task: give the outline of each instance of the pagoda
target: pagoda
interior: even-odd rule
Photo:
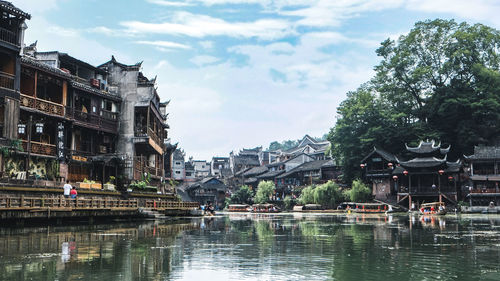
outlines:
[[[421,203],[447,200],[449,203],[456,204],[457,198],[457,188],[461,166],[460,160],[453,162],[447,161],[447,155],[450,150],[451,146],[446,147],[442,147],[440,143],[436,143],[434,140],[421,141],[417,147],[410,147],[405,144],[407,153],[411,155],[410,159],[406,161],[400,161],[394,169],[392,178],[394,180],[397,191],[397,199],[398,203],[403,204],[407,200],[409,208],[416,207]]]

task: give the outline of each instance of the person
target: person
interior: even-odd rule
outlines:
[[[69,198],[70,196],[70,192],[72,188],[73,187],[69,184],[69,180],[66,180],[66,182],[63,187],[64,191],[64,193],[63,193],[65,198]]]
[[[70,190],[70,195],[72,199],[75,199],[77,196],[77,192],[75,187],[72,187],[71,192]]]

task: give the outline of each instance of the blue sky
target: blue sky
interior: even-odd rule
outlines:
[[[130,64],[143,61],[143,72],[149,77],[158,76],[158,90],[162,100],[171,100],[169,107],[170,136],[173,143],[178,142],[188,155],[197,159],[210,160],[212,156],[227,156],[230,151],[246,147],[265,146],[275,140],[300,139],[303,135],[322,136],[334,125],[337,105],[345,98],[346,92],[355,89],[373,75],[373,68],[379,61],[375,52],[381,41],[407,33],[416,21],[439,18],[485,24],[500,29],[500,1],[496,0],[279,0],[136,0],[132,1],[92,0],[13,0],[13,4],[32,15],[25,38],[27,44],[38,40],[38,51],[59,50],[95,65],[106,62],[113,54],[119,61]]]

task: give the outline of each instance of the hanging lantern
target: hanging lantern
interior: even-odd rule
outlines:
[[[454,177],[453,179],[453,176],[449,176],[448,179],[449,181],[453,181]]]
[[[35,132],[37,133],[41,133],[39,134],[43,133],[44,124],[40,122],[39,122],[35,124]]]
[[[443,171],[442,169],[438,171],[439,175],[443,175],[444,173],[444,169]]]
[[[360,167],[363,169],[364,169],[366,165],[363,163],[359,165],[361,166]]]
[[[408,175],[408,171],[406,170],[404,170],[403,173],[406,177]]]
[[[388,164],[389,169],[390,168],[394,167],[393,166],[393,165],[390,161]]]
[[[395,182],[398,178],[398,176],[396,175],[395,176],[394,174],[393,179]]]

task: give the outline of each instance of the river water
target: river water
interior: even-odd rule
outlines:
[[[465,216],[427,217],[409,216],[282,214],[273,215],[257,214],[228,214],[214,217],[142,222],[93,225],[12,228],[0,227],[0,280],[98,280],[102,281],[123,280],[367,280],[500,280],[500,216]]]

